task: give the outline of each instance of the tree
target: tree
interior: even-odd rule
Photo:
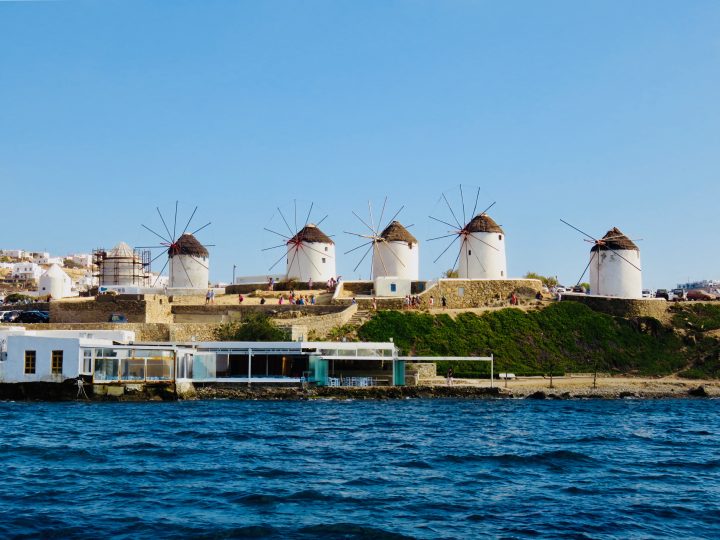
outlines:
[[[443,277],[448,278],[458,278],[460,273],[456,270],[452,269],[448,269],[443,273]]]
[[[33,300],[33,297],[19,293],[11,293],[5,297],[5,304],[13,304]]]
[[[221,341],[285,341],[287,338],[287,332],[277,327],[268,316],[263,313],[248,313],[242,322],[231,322],[225,323],[216,328],[214,332],[217,339]]]
[[[536,279],[541,281],[543,285],[549,288],[556,286],[558,282],[557,278],[552,276],[548,277],[544,276],[534,272],[527,272],[524,277],[527,279]]]

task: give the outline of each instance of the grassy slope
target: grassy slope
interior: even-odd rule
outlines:
[[[362,340],[385,341],[392,337],[402,352],[420,355],[496,355],[496,370],[524,374],[575,372],[590,372],[597,366],[599,371],[645,375],[665,375],[690,368],[684,373],[689,376],[720,376],[720,363],[707,359],[718,358],[718,342],[714,339],[702,338],[689,340],[653,319],[626,320],[595,312],[578,302],[554,303],[542,310],[527,312],[510,308],[477,316],[471,313],[460,314],[455,320],[444,314],[434,315],[413,312],[381,311],[357,331]],[[453,366],[458,376],[488,374],[488,364],[462,362]],[[439,373],[447,369],[448,364],[440,362]]]

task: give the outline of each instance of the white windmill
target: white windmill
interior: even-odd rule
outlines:
[[[635,299],[642,298],[642,276],[639,247],[615,226],[609,230],[602,238],[598,239],[561,219],[563,223],[585,236],[584,240],[592,244],[590,255],[590,259],[578,281],[578,286],[589,269],[590,271],[590,292],[595,295]]]
[[[444,193],[441,197],[448,209],[454,223],[431,216],[428,217],[451,228],[447,234],[428,240],[432,241],[454,237],[450,243],[433,262],[437,262],[459,239],[460,243],[459,249],[451,270],[453,273],[457,267],[458,277],[465,279],[507,279],[507,267],[504,230],[486,213],[495,205],[495,201],[483,211],[476,214],[480,188],[478,188],[472,212],[470,213],[471,219],[467,222],[463,189],[461,184],[460,189],[460,198],[461,210],[456,214]],[[462,224],[458,217],[459,213],[462,217]]]
[[[263,249],[263,252],[283,248],[286,252],[267,270],[270,271],[284,260],[286,264],[285,279],[296,279],[300,281],[313,281],[319,283],[336,277],[335,254],[335,244],[330,237],[320,230],[319,225],[326,219],[327,215],[315,224],[310,222],[314,206],[311,202],[304,224],[298,229],[297,212],[297,200],[294,200],[294,228],[292,228],[279,207],[277,209],[278,214],[290,234],[284,234],[266,227],[265,230],[283,239],[284,243]]]
[[[387,201],[386,196],[377,224],[375,221],[372,209],[372,203],[368,201],[369,220],[365,221],[353,211],[353,215],[367,228],[367,232],[360,233],[345,231],[346,233],[366,240],[362,244],[344,253],[347,254],[363,248],[367,246],[367,250],[354,268],[356,271],[371,251],[371,279],[394,277],[404,280],[416,281],[419,277],[419,247],[417,239],[396,219],[405,206],[401,207],[387,223],[383,226],[383,219]]]
[[[167,236],[160,234],[143,224],[142,226],[163,241],[158,246],[143,246],[148,249],[161,249],[162,251],[147,263],[147,271],[150,272],[150,265],[164,254],[168,257],[153,285],[155,286],[165,268],[169,266],[169,288],[178,289],[207,289],[209,282],[209,253],[207,249],[213,244],[202,245],[194,235],[209,226],[210,222],[191,232],[187,232],[198,208],[196,206],[181,233],[177,235],[178,202],[176,200],[172,233],[158,206],[156,209],[166,232]]]

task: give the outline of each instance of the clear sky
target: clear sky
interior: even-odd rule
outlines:
[[[454,263],[451,254],[432,264],[444,245],[424,242],[448,229],[429,220],[443,192],[458,193],[457,185],[481,187],[479,207],[497,201],[490,213],[506,231],[509,274],[517,277],[529,271],[556,275],[566,284],[576,281],[587,260],[589,244],[559,221],[561,217],[598,237],[615,225],[640,242],[645,286],[666,288],[689,278],[720,278],[717,236],[720,223],[720,4],[716,1],[401,1],[100,1],[0,2],[0,246],[66,253],[111,246],[121,240],[137,246],[155,242],[139,224],[162,228],[154,206],[171,215],[178,199],[182,218],[199,206],[194,223],[213,222],[197,238],[211,244],[211,279],[229,281],[234,263],[238,274],[264,274],[274,258],[259,251],[277,242],[262,229],[273,220],[274,207],[313,201],[327,219],[321,226],[338,244],[338,272],[350,280],[359,254],[341,255],[358,243],[341,231],[363,228],[350,211],[366,216],[368,198],[379,208],[387,195],[389,209],[405,208],[399,217],[421,241],[421,276],[435,277]],[[358,270],[367,278],[369,261]]]

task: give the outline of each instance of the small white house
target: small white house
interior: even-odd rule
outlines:
[[[33,262],[19,262],[13,264],[12,272],[12,276],[16,278],[28,281],[37,281],[43,273],[43,269],[37,264]]]
[[[15,259],[21,259],[25,257],[25,252],[22,250],[17,250],[11,249],[9,250],[0,250],[0,255]]]
[[[375,278],[374,283],[375,295],[381,297],[404,297],[411,294],[411,290],[412,280],[404,278],[379,276]]]
[[[590,275],[590,293],[596,295],[635,299],[642,298],[642,277],[640,255],[638,246],[618,229],[615,227],[606,233],[604,237],[591,248],[591,256],[589,265]]]
[[[90,268],[92,265],[92,254],[69,254],[64,258],[69,260],[76,265],[85,268]]]
[[[73,284],[72,280],[57,264],[53,264],[38,280],[38,296],[49,296],[53,299],[59,299],[73,296]]]
[[[118,342],[126,343],[134,341],[134,332],[101,330],[83,331],[27,331],[21,327],[0,330],[0,383],[47,382],[62,382],[63,380],[77,378],[80,374],[92,374],[92,350],[87,347],[111,347]]]

